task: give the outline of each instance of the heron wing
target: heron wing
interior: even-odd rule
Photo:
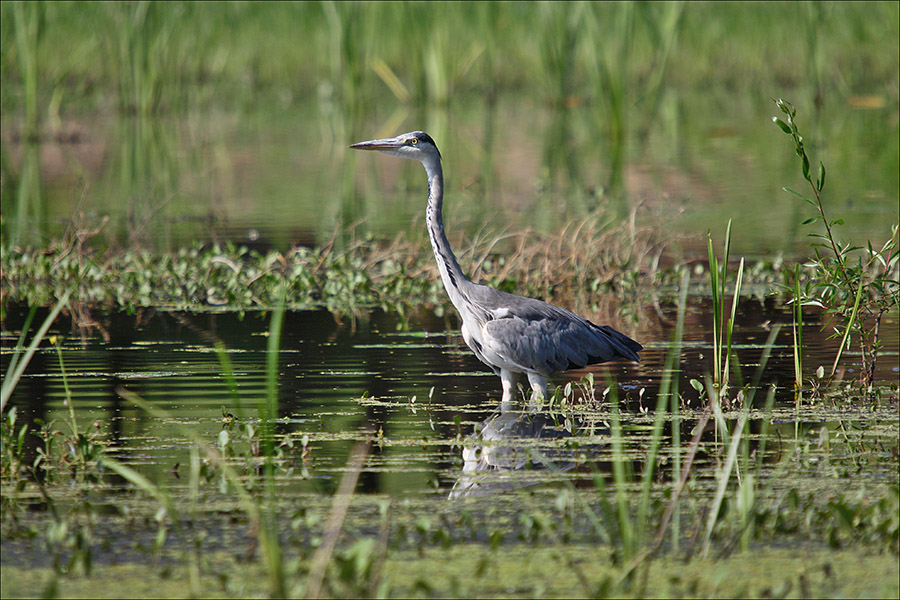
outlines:
[[[491,290],[496,293],[492,308],[487,310],[492,317],[482,325],[482,342],[488,350],[524,372],[535,372],[544,375],[623,358],[639,362],[637,351],[643,349],[641,345],[608,326],[599,326],[569,311],[542,301]]]

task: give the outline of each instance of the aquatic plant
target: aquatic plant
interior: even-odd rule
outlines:
[[[44,446],[37,448],[37,458],[29,467],[32,476],[47,482],[53,482],[56,473],[68,474],[72,481],[82,482],[89,477],[94,481],[100,478],[96,470],[97,464],[104,450],[103,435],[97,422],[92,423],[83,429],[79,428],[74,407],[74,402],[69,385],[62,354],[60,339],[54,335],[49,338],[50,343],[56,347],[65,394],[64,404],[68,412],[68,434],[56,427],[55,421],[45,422],[37,421],[41,428],[34,433],[42,439]],[[37,474],[37,469],[41,469],[41,475]]]
[[[794,378],[794,384],[796,403],[798,409],[802,402],[803,378],[803,366],[802,353],[803,349],[802,334],[803,324],[802,303],[798,300],[801,298],[800,279],[800,265],[796,264],[794,274],[794,281],[793,298],[797,300],[792,303],[792,335]]]
[[[775,104],[784,115],[784,119],[773,117],[774,123],[791,138],[800,163],[802,177],[809,185],[812,198],[786,187],[784,191],[816,208],[816,214],[805,221],[804,225],[821,222],[826,233],[812,233],[814,254],[805,266],[812,272],[801,293],[794,287],[792,303],[822,307],[828,317],[824,326],[834,329],[833,336],[842,339],[828,376],[829,383],[834,378],[843,355],[853,338],[860,347],[862,365],[861,387],[871,394],[876,363],[881,345],[879,331],[882,317],[900,305],[900,256],[898,248],[900,224],[893,224],[891,237],[879,248],[868,241],[865,247],[839,241],[834,229],[843,223],[842,218],[832,219],[827,215],[822,196],[826,180],[825,165],[821,161],[814,179],[811,169],[811,162],[795,120],[797,110],[788,102],[779,98]],[[803,349],[797,343],[795,352]]]
[[[624,206],[624,171],[630,129],[650,128],[660,104],[670,56],[675,48],[684,9],[682,1],[655,5],[636,5],[628,2],[609,4],[589,4],[583,15],[577,10],[566,11],[570,23],[582,22],[583,35],[587,40],[584,50],[588,64],[590,90],[597,115],[593,122],[607,141],[609,170],[604,189]],[[641,55],[641,60],[635,60],[636,41],[644,36],[654,40],[649,57]],[[572,83],[565,79],[561,85],[562,101],[569,103]],[[632,76],[637,62],[651,65],[649,72],[640,77]],[[566,69],[557,69],[568,80],[573,66],[566,64]],[[634,110],[632,104],[642,104],[641,110]],[[552,52],[544,51],[543,56],[553,56]]]
[[[232,467],[216,449],[188,426],[183,425],[178,428],[205,456],[214,466],[220,470],[229,487],[239,498],[241,507],[246,513],[255,536],[251,550],[258,544],[262,549],[271,595],[276,595],[279,590],[283,592],[287,589],[284,577],[284,567],[280,542],[273,522],[271,487],[266,490],[267,502],[259,502],[248,492],[242,479]],[[156,499],[172,515],[174,522],[179,523],[176,508],[172,503],[170,494],[161,486],[151,481],[129,466],[121,463],[107,454],[101,463]],[[160,409],[126,388],[120,388],[116,391],[123,398],[149,414],[158,418],[167,419],[171,418],[167,411]],[[199,488],[200,468],[199,460],[192,459],[191,487],[195,505]]]
[[[72,304],[82,307],[112,307],[132,312],[148,306],[163,310],[266,310],[277,306],[283,283],[286,308],[293,310],[323,307],[343,316],[377,307],[406,316],[421,308],[434,308],[440,315],[449,304],[441,288],[436,267],[423,240],[409,240],[402,236],[390,242],[380,242],[369,235],[358,237],[352,228],[343,232],[349,242],[340,250],[330,243],[317,248],[297,247],[287,252],[260,252],[232,244],[205,246],[199,244],[162,254],[136,248],[96,255],[87,247],[75,248],[68,243],[41,250],[12,246],[4,248],[0,260],[4,275],[0,283],[2,303],[50,304],[72,285]],[[654,269],[663,247],[651,230],[615,224],[610,215],[599,213],[552,236],[540,236],[532,232],[475,239],[460,259],[472,262],[473,277],[503,289],[514,287],[521,292],[559,302],[588,314],[604,309],[600,302],[622,302],[630,316],[637,315],[628,305],[642,296],[644,284],[652,288],[670,279],[670,274]],[[512,244],[514,251],[500,253],[497,246]]]
[[[663,410],[648,418],[621,410],[618,402],[603,414],[611,422],[617,413],[620,426],[611,428],[608,441],[617,443],[619,468],[595,478],[595,487],[590,486],[590,474],[563,478],[560,483],[453,505],[441,497],[397,502],[355,494],[350,482],[367,469],[365,452],[354,449],[340,477],[343,493],[317,502],[314,497],[271,500],[264,485],[254,488],[253,468],[239,472],[256,457],[222,456],[211,437],[121,388],[124,397],[157,419],[173,422],[190,444],[190,474],[186,497],[169,480],[146,475],[141,464],[126,464],[113,452],[102,457],[104,469],[121,476],[128,484],[105,477],[94,487],[100,493],[129,498],[123,491],[133,488],[154,502],[128,505],[128,523],[146,521],[159,527],[159,537],[152,554],[174,558],[174,567],[142,567],[145,578],[173,578],[199,596],[223,589],[242,595],[271,593],[271,568],[265,559],[213,567],[207,562],[216,542],[204,537],[210,513],[222,511],[219,502],[203,507],[209,470],[225,474],[224,498],[249,518],[229,517],[235,529],[248,529],[252,547],[264,553],[261,513],[269,505],[275,512],[281,548],[281,572],[290,595],[314,595],[316,577],[322,577],[320,594],[335,596],[409,595],[424,590],[447,595],[487,595],[502,581],[509,581],[510,555],[524,544],[530,557],[552,551],[556,576],[545,581],[546,588],[531,588],[532,579],[519,571],[519,594],[567,592],[559,595],[643,596],[655,588],[654,571],[677,560],[683,573],[702,564],[719,570],[729,568],[723,558],[745,543],[758,544],[753,553],[741,555],[742,565],[754,565],[763,543],[811,543],[868,552],[896,553],[897,497],[896,485],[835,494],[799,489],[787,478],[803,466],[847,459],[847,453],[868,457],[890,438],[855,446],[836,433],[832,443],[814,444],[824,434],[811,430],[802,444],[776,444],[785,455],[772,470],[772,453],[758,445],[747,413],[726,415],[726,419],[746,422],[740,435],[734,430],[727,444],[704,436],[706,420],[713,418],[711,404],[703,412],[682,412],[680,422]],[[63,514],[64,530],[48,517],[41,517],[42,536],[59,559],[60,572],[78,568],[104,540],[96,531]],[[675,450],[681,458],[682,477],[675,477],[669,467],[674,457],[665,428],[686,423],[695,424],[693,439]],[[425,577],[426,565],[436,563],[470,574],[454,583],[444,571]],[[54,581],[61,594],[73,594],[81,579],[59,575]],[[765,409],[751,418],[763,428],[778,422],[771,410],[771,393]],[[114,577],[103,564],[91,567],[94,577],[105,581]],[[656,539],[674,540],[676,513],[680,520],[679,547]],[[705,544],[711,560],[697,558]],[[711,462],[721,449],[723,463]],[[647,434],[635,440],[636,426]],[[760,431],[773,444],[779,438]],[[171,546],[181,538],[181,553]],[[656,403],[671,404],[664,394]],[[607,402],[618,392],[609,389]]]
[[[730,316],[726,321],[725,304],[725,297],[731,240],[731,219],[729,219],[725,234],[724,253],[721,263],[716,259],[710,233],[707,241],[710,284],[713,303],[713,357],[714,361],[713,382],[715,389],[715,398],[720,399],[727,397],[732,353],[732,339],[736,312],[743,280],[744,261],[741,257],[735,282]]]
[[[14,519],[21,509],[18,500],[19,494],[27,485],[27,480],[24,478],[28,464],[24,448],[26,437],[30,431],[28,423],[17,424],[18,418],[17,407],[13,406],[8,411],[4,411],[0,423],[0,482],[16,493],[3,493],[0,497],[0,517],[5,522],[8,517]]]

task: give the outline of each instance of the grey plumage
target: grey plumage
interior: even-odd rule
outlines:
[[[422,162],[428,177],[429,190],[426,221],[432,246],[445,289],[462,320],[461,332],[466,343],[479,359],[500,375],[503,387],[503,403],[511,402],[515,391],[516,374],[526,374],[535,394],[547,397],[547,378],[554,373],[622,358],[638,362],[641,345],[610,327],[597,325],[567,310],[539,300],[507,293],[470,281],[463,273],[446,237],[442,218],[443,184],[441,156],[429,134],[417,131],[390,138],[367,141],[351,145],[353,149],[374,150]]]

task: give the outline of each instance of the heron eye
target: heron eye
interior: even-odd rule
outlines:
[[[412,138],[407,142],[412,145],[416,145],[418,143],[418,139],[416,138]]]

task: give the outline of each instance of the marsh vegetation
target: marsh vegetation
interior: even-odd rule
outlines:
[[[516,597],[897,596],[900,555],[898,249],[900,11],[895,3],[803,3],[748,6],[725,3],[3,3],[0,7],[2,213],[0,219],[2,582],[3,597],[99,596]],[[627,333],[645,345],[641,364],[608,364],[559,376],[551,399],[500,412],[498,383],[463,346],[423,230],[425,183],[418,168],[350,157],[345,144],[411,129],[427,129],[442,148],[448,180],[445,222],[465,272],[495,287],[549,300]]]

